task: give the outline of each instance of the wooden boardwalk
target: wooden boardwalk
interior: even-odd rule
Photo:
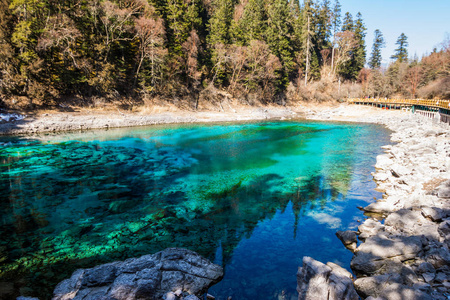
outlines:
[[[413,113],[417,113],[431,118],[439,119],[439,121],[444,122],[450,124],[450,100],[439,100],[409,99],[366,98],[351,98],[346,101],[351,104],[368,105],[385,109],[396,109],[409,110]]]

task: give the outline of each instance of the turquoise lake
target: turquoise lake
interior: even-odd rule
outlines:
[[[11,299],[19,294],[49,299],[56,284],[69,276],[75,269],[92,267],[99,264],[157,252],[168,247],[187,247],[225,268],[225,278],[208,292],[220,300],[231,296],[235,299],[296,299],[296,273],[305,255],[324,262],[332,261],[348,269],[352,255],[334,235],[337,230],[355,229],[365,217],[356,206],[365,206],[381,196],[370,174],[383,144],[389,144],[389,131],[378,125],[289,121],[269,121],[271,122],[176,125],[94,131],[25,137],[0,138],[0,299]]]

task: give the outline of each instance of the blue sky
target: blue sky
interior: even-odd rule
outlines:
[[[371,0],[340,0],[342,7],[342,17],[348,10],[354,18],[358,12],[361,12],[367,29],[366,44],[368,57],[370,57],[374,36],[375,29],[380,29],[386,41],[386,47],[382,52],[383,63],[388,62],[396,47],[395,43],[402,32],[407,35],[409,44],[408,51],[410,58],[417,54],[420,59],[423,55],[432,51],[434,47],[439,47],[444,40],[446,35],[450,35],[450,0]],[[334,0],[330,1],[334,6]]]

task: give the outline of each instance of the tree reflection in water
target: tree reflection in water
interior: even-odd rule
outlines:
[[[212,290],[219,299],[232,295],[240,299],[273,299],[284,290],[285,295],[295,295],[295,273],[303,255],[311,255],[318,259],[344,262],[350,258],[334,235],[336,229],[346,229],[353,225],[355,216],[360,216],[356,206],[377,196],[369,176],[380,146],[388,142],[387,133],[376,126],[286,122],[268,122],[247,124],[171,126],[86,133],[85,137],[72,135],[30,140],[15,140],[0,150],[0,215],[0,282],[15,293],[4,297],[17,296],[20,292],[48,300],[56,283],[69,276],[75,269],[152,253],[170,247],[185,247],[225,266],[226,278]]]

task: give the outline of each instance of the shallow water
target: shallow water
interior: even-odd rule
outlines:
[[[335,236],[335,231],[355,228],[364,217],[356,207],[365,205],[380,196],[370,175],[381,145],[389,143],[388,132],[382,127],[373,125],[319,123],[291,121],[209,125],[176,125],[42,136],[38,139],[0,138],[0,298],[20,294],[49,299],[56,283],[68,277],[75,269],[155,252],[170,247],[183,247],[193,250],[225,267],[225,279],[209,291],[219,299],[264,299],[296,299],[296,272],[303,256],[307,255],[322,261],[332,261],[348,268],[351,255]]]

